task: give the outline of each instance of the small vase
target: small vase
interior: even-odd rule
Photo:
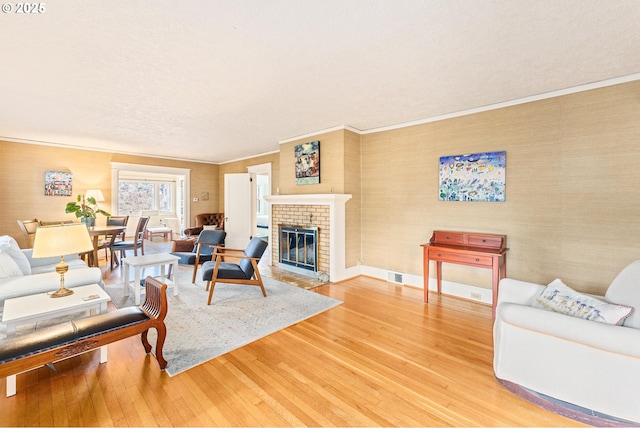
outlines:
[[[81,220],[82,223],[86,224],[87,227],[94,227],[95,225],[95,218],[91,217],[85,217],[81,218]]]

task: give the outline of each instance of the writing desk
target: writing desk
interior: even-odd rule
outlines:
[[[486,234],[478,233],[447,231],[434,231],[429,243],[422,244],[423,250],[424,292],[424,302],[428,304],[429,262],[432,260],[436,262],[437,293],[441,295],[442,262],[492,269],[492,315],[494,320],[498,294],[498,282],[506,276],[506,235]]]

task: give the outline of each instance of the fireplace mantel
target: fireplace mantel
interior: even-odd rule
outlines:
[[[325,205],[346,204],[346,202],[352,198],[352,194],[300,194],[296,195],[273,195],[265,196],[265,198],[269,203],[274,204],[297,205]]]
[[[271,195],[264,198],[272,205],[276,204],[283,205],[328,205],[330,214],[330,246],[329,250],[330,266],[330,281],[335,282],[346,279],[345,223],[346,213],[346,202],[352,198],[352,194],[299,194],[297,195]]]

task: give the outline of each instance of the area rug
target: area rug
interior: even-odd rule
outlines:
[[[277,281],[271,278],[262,277],[268,297],[263,297],[259,287],[252,286],[220,283],[216,285],[211,305],[207,305],[208,293],[202,284],[190,282],[191,269],[178,269],[179,295],[173,297],[173,289],[168,289],[169,310],[165,322],[167,326],[167,334],[163,354],[168,363],[165,371],[172,377],[184,371],[339,305],[341,301]],[[118,308],[133,305],[133,290],[128,297],[124,297],[122,285],[112,285],[105,288]],[[155,330],[151,330],[149,334],[150,343],[155,344]]]

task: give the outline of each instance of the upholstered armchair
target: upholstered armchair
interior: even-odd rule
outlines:
[[[215,225],[216,229],[220,229],[224,230],[224,213],[206,213],[202,214],[195,215],[195,220],[196,224],[195,227],[185,228],[183,233],[187,236],[197,236],[204,230],[204,226],[208,226]]]

